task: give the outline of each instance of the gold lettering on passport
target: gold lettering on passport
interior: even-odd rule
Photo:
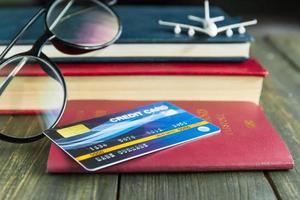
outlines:
[[[95,113],[95,117],[99,117],[103,116],[107,114],[107,111],[103,110],[96,110]]]
[[[197,115],[206,121],[210,121],[211,122],[212,121],[209,115],[207,110],[205,109],[197,109],[196,111]]]
[[[221,127],[221,130],[223,133],[232,135],[233,133],[233,132],[229,123],[227,119],[226,118],[225,114],[216,114],[216,117]]]
[[[252,120],[244,120],[244,124],[246,127],[247,128],[251,129],[256,128],[256,122]]]

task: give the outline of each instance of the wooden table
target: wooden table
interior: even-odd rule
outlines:
[[[99,174],[87,175],[77,174],[53,175],[46,173],[46,161],[50,143],[47,139],[28,145],[17,145],[0,142],[0,164],[0,199],[101,199],[105,200],[126,199],[161,199],[165,200],[184,199],[274,199],[300,199],[300,121],[300,34],[287,34],[280,36],[274,36],[258,40],[253,44],[252,53],[270,72],[270,76],[266,78],[261,101],[267,115],[275,127],[279,131],[292,152],[296,165],[294,169],[289,171],[260,171],[238,172],[193,173],[171,174]]]

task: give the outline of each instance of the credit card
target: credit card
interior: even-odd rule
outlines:
[[[186,142],[205,136],[221,132],[220,128],[168,102],[160,102],[133,109],[96,118],[76,123],[66,126],[46,131],[45,135],[83,167],[85,169],[89,171],[94,171],[132,159]]]

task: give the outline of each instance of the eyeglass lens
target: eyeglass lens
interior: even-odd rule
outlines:
[[[30,137],[39,134],[53,125],[60,115],[62,108],[63,110],[65,93],[62,82],[59,75],[57,73],[48,63],[38,58],[29,56],[23,56],[19,57],[13,58],[5,62],[0,67],[0,82],[2,88],[0,98],[0,115],[1,121],[0,128],[0,132],[4,134],[16,137]],[[4,83],[9,83],[5,86],[3,86]],[[32,76],[34,72],[35,76]]]
[[[114,13],[106,6],[99,1],[91,0],[70,0],[61,0],[63,1],[58,1],[49,9],[46,22],[48,27],[55,36],[62,41],[84,47],[95,47],[104,45],[110,42],[116,38],[119,33],[119,23],[118,19]]]

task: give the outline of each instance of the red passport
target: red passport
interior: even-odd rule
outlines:
[[[293,168],[294,162],[288,149],[281,137],[271,125],[265,116],[260,106],[247,102],[210,102],[188,101],[170,101],[174,104],[202,118],[219,126],[222,130],[220,134],[210,136],[186,143],[119,164],[98,171],[95,173],[108,172],[122,173],[153,172],[187,172],[210,171],[247,170],[284,170]],[[152,103],[149,101],[70,101],[60,125],[64,125],[70,123],[78,121],[121,111]],[[52,144],[50,149],[47,166],[48,173],[68,173],[72,172],[85,173],[89,173],[56,146]]]

